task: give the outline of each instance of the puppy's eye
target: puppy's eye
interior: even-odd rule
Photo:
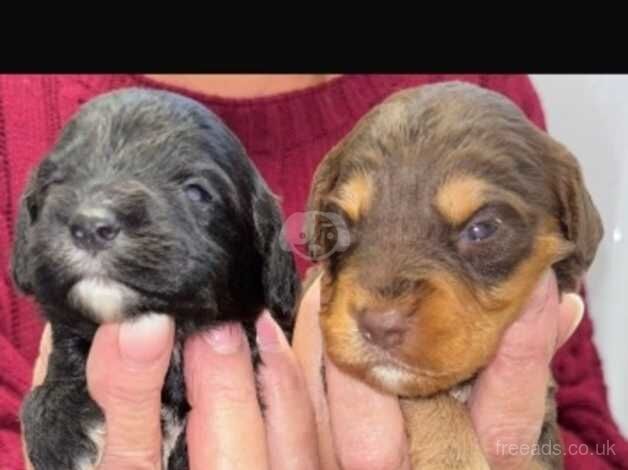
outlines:
[[[466,241],[473,242],[481,242],[493,236],[497,231],[502,222],[500,218],[494,218],[492,219],[473,222],[466,227],[461,234],[461,238]]]
[[[187,184],[184,189],[186,195],[189,200],[200,203],[205,203],[209,202],[211,198],[208,192],[204,188],[197,184]]]

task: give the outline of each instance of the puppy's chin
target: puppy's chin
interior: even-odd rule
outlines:
[[[465,379],[446,374],[433,374],[416,370],[402,365],[390,362],[379,362],[374,365],[365,365],[345,367],[337,362],[338,366],[379,390],[389,394],[405,397],[428,397],[440,392],[448,390]]]
[[[135,291],[120,283],[106,278],[98,277],[91,277],[80,280],[72,287],[68,295],[69,301],[91,319],[98,323],[103,323],[119,321],[125,317],[125,313],[137,303],[138,299],[138,295]]]
[[[416,389],[416,376],[409,371],[395,365],[389,364],[387,365],[377,365],[369,369],[367,372],[369,378],[368,380],[379,388],[389,393],[397,395],[415,395],[418,393]]]

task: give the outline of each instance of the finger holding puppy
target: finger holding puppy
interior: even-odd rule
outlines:
[[[322,468],[326,470],[336,470],[340,468],[337,459],[331,431],[331,424],[325,386],[323,380],[323,347],[319,324],[320,296],[320,277],[316,279],[309,277],[304,286],[304,294],[300,304],[293,335],[292,347],[304,374],[305,383],[310,395],[316,421],[318,438],[319,454]]]
[[[173,348],[174,334],[174,324],[170,318],[163,315],[150,314],[135,321],[118,324],[106,324],[99,327],[93,341],[87,364],[87,380],[89,393],[104,412],[106,424],[106,444],[99,469],[103,470],[145,466],[149,468],[161,468],[161,391]]]
[[[328,387],[328,397],[334,441],[341,468],[348,470],[371,469],[396,470],[410,470],[410,462],[404,424],[398,398],[394,396],[382,393],[342,372],[330,361],[326,359],[326,375]]]
[[[44,380],[47,370],[49,356],[52,350],[52,331],[50,323],[46,323],[40,340],[39,353],[34,366],[33,373],[32,388],[33,388],[41,384]]]
[[[185,344],[184,355],[184,375],[186,383],[187,399],[191,407],[188,417],[187,437],[190,468],[235,469],[268,468],[268,460],[263,419],[257,400],[254,373],[250,358],[250,348],[240,325],[235,323],[226,323],[209,331],[190,338]]]
[[[52,332],[50,323],[46,322],[40,341],[38,356],[35,361],[33,372],[31,389],[32,389],[42,384],[46,376],[48,365],[48,361],[52,348]],[[23,434],[21,435],[22,445],[22,451],[24,456],[25,466],[27,470],[33,470],[32,464],[29,460],[25,439]]]
[[[264,407],[264,417],[259,403],[253,368],[250,359],[250,348],[239,324],[228,324],[189,340],[185,348],[185,375],[191,411],[188,420],[187,437],[191,468],[259,469],[270,468],[276,470],[297,468],[306,470],[319,468],[317,441],[314,415],[300,367],[282,331],[268,312],[264,312],[257,321],[257,344],[262,362],[258,371],[259,391]]]
[[[409,469],[406,435],[398,399],[394,396],[383,394],[340,371],[332,362],[324,358],[322,340],[319,322],[320,300],[320,277],[310,285],[303,298],[295,329],[293,346],[304,371],[307,385],[314,404],[318,429],[321,468],[326,469]]]
[[[316,426],[314,413],[300,365],[286,338],[269,313],[264,312],[257,322],[257,343],[262,362],[258,371],[261,398],[265,408],[265,427],[270,463],[273,470],[287,470],[296,468],[304,470],[317,470],[319,466]]]

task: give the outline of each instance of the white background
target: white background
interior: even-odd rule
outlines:
[[[624,434],[628,436],[628,76],[596,75],[532,75],[532,79],[542,100],[549,132],[570,149],[581,162],[586,182],[595,203],[601,214],[605,228],[605,235],[596,258],[588,276],[591,312],[593,319],[595,334],[594,339],[602,358],[612,411]]]

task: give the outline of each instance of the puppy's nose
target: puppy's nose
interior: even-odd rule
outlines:
[[[93,210],[81,212],[75,215],[70,224],[70,230],[73,241],[78,248],[94,251],[98,251],[108,248],[120,232],[120,226],[114,214],[110,210],[98,208]]]
[[[393,348],[401,344],[406,329],[407,315],[396,309],[385,311],[378,311],[368,310],[360,314],[357,319],[359,329],[362,335],[366,340],[379,346],[388,349]]]

